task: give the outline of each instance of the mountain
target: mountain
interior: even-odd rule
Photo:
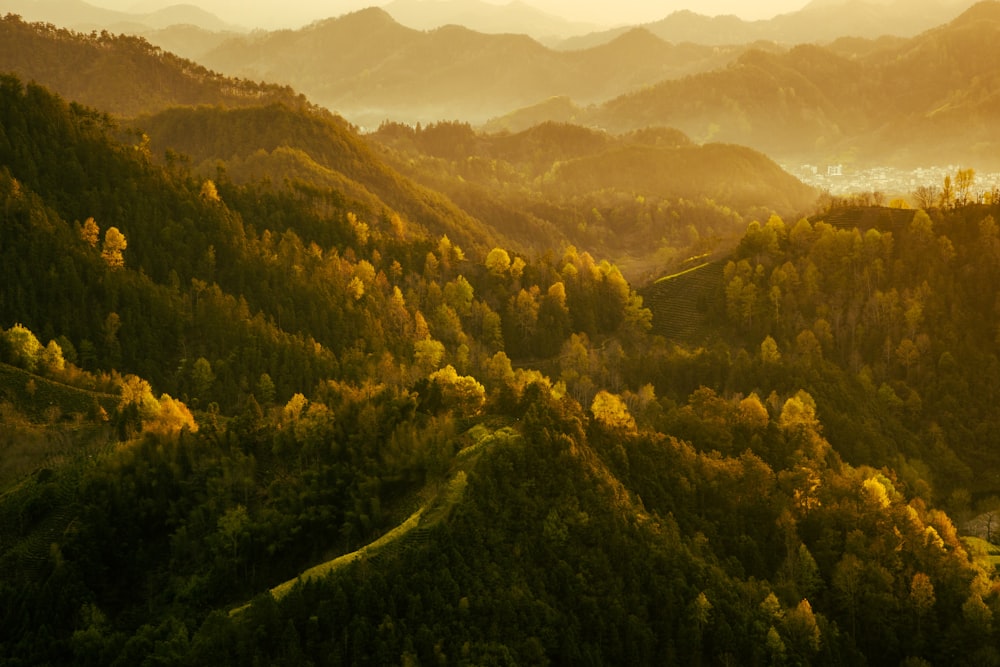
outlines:
[[[482,34],[456,25],[423,32],[403,27],[382,10],[373,8],[313,24],[300,30],[258,34],[234,38],[201,57],[204,65],[231,75],[286,83],[358,124],[373,127],[386,118],[420,123],[456,117],[476,123],[506,110],[528,105],[554,95],[568,95],[583,103],[597,102],[635,87],[668,78],[711,69],[730,61],[743,50],[667,44],[640,30],[628,33],[611,43],[585,52],[556,52],[523,35]]]
[[[149,29],[145,27],[135,30],[121,30],[143,38],[164,50],[197,63],[204,54],[216,48],[221,44],[234,36],[234,32],[230,30],[222,31],[212,31],[190,23],[172,25],[157,29]]]
[[[91,30],[134,33],[165,28],[175,25],[195,25],[205,30],[216,32],[231,31],[236,28],[214,15],[192,4],[180,4],[170,5],[154,11],[141,13],[121,12],[98,7],[81,0],[12,0],[7,3],[6,12],[17,14],[27,21],[50,23],[57,26],[87,32]]]
[[[577,122],[619,132],[650,126],[674,126],[698,141],[722,141],[750,146],[782,161],[918,165],[974,162],[981,170],[998,167],[994,141],[988,127],[997,120],[996,98],[1000,90],[995,74],[998,63],[990,44],[1000,37],[1000,3],[982,1],[951,22],[910,39],[840,40],[827,47],[803,44],[786,51],[753,49],[723,68],[662,82],[583,110],[567,102],[554,108],[549,102],[492,120],[487,127],[518,129],[519,118],[563,121],[571,113]]]
[[[519,1],[497,4],[476,0],[394,0],[381,7],[402,25],[419,30],[431,30],[450,24],[463,26],[480,33],[501,33],[524,34],[542,42],[555,41],[574,35],[589,33],[596,29],[595,25],[565,19],[539,10]]]
[[[766,20],[747,21],[732,15],[709,16],[686,10],[676,11],[663,19],[642,26],[665,41],[718,45],[742,44],[760,41],[771,41],[786,45],[806,43],[826,43],[842,37],[855,37],[873,39],[886,35],[910,37],[950,20],[973,4],[975,0],[921,0],[917,2],[901,0],[814,0],[798,11],[785,13]],[[624,29],[617,28],[567,39],[557,45],[562,49],[590,48],[615,38]]]

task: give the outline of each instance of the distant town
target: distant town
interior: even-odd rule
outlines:
[[[890,167],[877,167],[865,169],[854,168],[840,164],[822,165],[802,164],[797,166],[781,165],[784,169],[805,183],[838,196],[869,192],[879,192],[889,197],[905,196],[924,186],[940,188],[946,176],[953,178],[961,166],[955,165],[924,167],[909,170]],[[1000,188],[1000,172],[980,173],[976,172],[973,192],[988,192]]]

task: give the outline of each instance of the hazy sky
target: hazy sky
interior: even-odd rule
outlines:
[[[706,15],[733,14],[746,19],[770,18],[774,15],[800,9],[807,4],[807,0],[688,0],[520,0],[548,12],[576,20],[612,25],[658,21],[676,10],[687,9]],[[147,11],[174,4],[184,3],[197,5],[227,21],[248,27],[296,27],[320,18],[336,16],[368,6],[387,4],[388,0],[248,0],[89,0],[90,4],[125,11]],[[485,0],[494,4],[507,4],[508,0]]]

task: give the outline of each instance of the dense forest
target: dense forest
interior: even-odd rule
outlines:
[[[131,120],[64,99],[41,84],[0,76],[0,607],[0,652],[6,665],[499,664],[1000,665],[1000,581],[997,577],[1000,462],[996,448],[1000,329],[1000,207],[951,192],[919,209],[839,204],[816,213],[802,184],[785,180],[778,203],[723,202],[736,191],[657,191],[589,177],[594,164],[630,165],[636,153],[664,180],[679,181],[678,165],[733,161],[717,188],[773,163],[747,148],[694,146],[681,132],[659,129],[618,136],[552,123],[522,134],[484,135],[456,122],[416,128],[387,124],[367,138],[335,116],[293,98],[247,107],[149,109]],[[617,261],[643,245],[669,275],[638,288]],[[524,238],[536,220],[544,235]]]

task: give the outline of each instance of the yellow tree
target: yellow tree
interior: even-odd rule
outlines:
[[[127,242],[125,237],[117,227],[109,227],[105,233],[104,241],[101,256],[111,269],[118,269],[124,267],[124,261],[123,252],[127,246]]]
[[[460,376],[452,365],[448,365],[429,375],[430,381],[438,385],[445,404],[456,409],[464,416],[472,416],[480,413],[485,404],[486,396],[484,387],[473,376]]]
[[[974,185],[975,181],[975,170],[971,168],[966,169],[959,169],[956,174],[954,182],[955,200],[956,204],[963,205],[969,203]]]
[[[617,395],[601,389],[596,395],[591,406],[591,410],[596,420],[606,426],[613,429],[622,429],[630,431],[636,431],[636,423],[623,400]]]
[[[81,237],[87,244],[93,248],[96,248],[99,238],[100,230],[93,217],[88,217],[80,230]]]

